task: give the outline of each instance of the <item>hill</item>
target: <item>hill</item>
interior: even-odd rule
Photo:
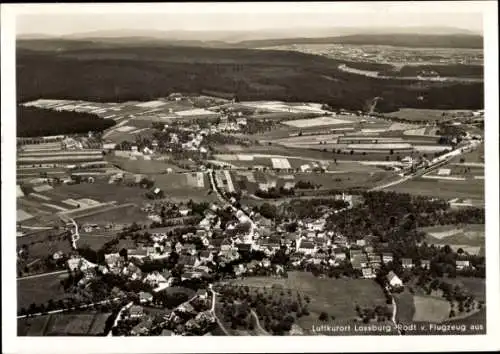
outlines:
[[[344,36],[315,38],[289,38],[261,40],[243,41],[236,44],[234,46],[246,48],[268,47],[281,45],[302,44],[340,44],[363,45],[385,45],[407,47],[446,48],[458,48],[479,49],[483,49],[483,36],[468,34],[438,35],[404,34],[357,34]]]
[[[211,48],[146,45],[127,46],[79,41],[44,40],[37,43],[20,41],[17,52],[17,96],[19,102],[43,98],[121,102],[131,100],[148,100],[166,96],[173,92],[200,93],[206,91],[213,91],[237,95],[240,100],[277,100],[327,103],[334,107],[361,110],[376,96],[384,97],[376,107],[381,111],[393,111],[400,107],[448,109],[479,109],[483,107],[483,85],[479,83],[464,84],[420,82],[393,80],[381,80],[339,71],[337,66],[344,62],[319,56],[295,52],[233,48]],[[27,49],[41,46],[47,47],[43,51]]]

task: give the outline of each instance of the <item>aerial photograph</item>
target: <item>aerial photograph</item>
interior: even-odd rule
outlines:
[[[16,173],[16,230],[17,336],[345,336],[466,335],[486,333],[484,61],[482,14],[366,15],[358,11],[332,21],[332,14],[155,13],[141,14],[29,14],[17,16],[15,45],[17,130]]]

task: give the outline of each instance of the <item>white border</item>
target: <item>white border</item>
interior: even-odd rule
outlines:
[[[57,4],[1,5],[1,57],[2,103],[1,107],[2,127],[2,292],[2,325],[3,353],[70,353],[135,352],[139,353],[180,352],[305,352],[402,351],[441,351],[491,350],[498,349],[500,341],[495,335],[500,334],[498,315],[500,311],[499,260],[498,137],[498,11],[496,1],[446,2],[362,3],[289,3],[284,6],[280,3],[182,4]],[[485,153],[487,161],[485,170],[486,180],[485,184],[487,209],[486,213],[487,305],[487,336],[453,336],[355,337],[250,337],[204,337],[200,338],[176,337],[116,338],[16,338],[15,275],[14,269],[15,231],[15,174],[15,56],[15,15],[22,13],[52,13],[56,12],[71,13],[135,13],[162,12],[189,13],[244,12],[261,13],[280,12],[295,13],[332,11],[350,13],[363,12],[376,14],[383,7],[384,11],[405,12],[446,12],[451,13],[470,12],[472,7],[480,9],[483,15],[485,46],[485,82],[486,140]]]

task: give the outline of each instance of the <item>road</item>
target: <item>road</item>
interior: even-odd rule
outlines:
[[[255,319],[256,327],[259,332],[260,332],[259,335],[267,336],[271,335],[261,326],[259,319],[257,315],[253,309],[251,309],[251,314]]]
[[[454,158],[461,155],[466,152],[472,150],[480,144],[477,142],[473,141],[464,146],[460,147],[441,156],[432,160],[430,166],[422,168],[407,176],[405,176],[398,180],[389,182],[373,188],[370,191],[382,190],[395,185],[400,184],[409,180],[416,177],[419,177],[432,171],[450,162]]]
[[[396,321],[397,309],[397,305],[395,301],[394,296],[391,295],[392,304],[393,308],[393,311],[391,320],[395,326],[399,335],[403,335],[402,334],[400,330]]]
[[[89,304],[82,305],[78,307],[73,307],[69,309],[70,310],[74,310],[81,309],[94,306],[97,305],[108,303],[119,300],[121,299],[117,296],[116,298],[104,300],[97,302]],[[61,309],[59,310],[55,310],[42,313],[41,312],[29,315],[30,317],[34,317],[43,315],[47,315],[51,314],[60,313],[69,310],[67,309]],[[17,316],[17,319],[20,319],[28,317],[28,315],[24,315],[20,316]]]
[[[209,290],[212,294],[212,303],[210,311],[213,315],[218,325],[227,337],[232,335],[227,331],[222,323],[218,317],[215,312],[216,297],[216,293],[212,288],[212,284],[209,284]]]
[[[54,275],[63,274],[65,274],[69,271],[65,270],[61,270],[63,271],[59,271],[47,273],[38,274],[24,277],[17,278],[17,280],[24,280],[37,278]]]
[[[72,245],[73,249],[77,250],[77,245],[76,243],[80,238],[78,227],[78,225],[75,221],[75,220],[65,215],[60,215],[60,217],[63,222],[67,222],[68,221],[72,223],[75,229],[73,230],[71,235],[72,241]]]

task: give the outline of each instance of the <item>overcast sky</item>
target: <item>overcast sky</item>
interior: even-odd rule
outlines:
[[[455,27],[482,33],[482,21],[481,8],[479,4],[464,2],[456,4],[452,2],[440,3],[423,2],[419,3],[391,4],[377,2],[376,4],[360,3],[343,4],[339,3],[319,4],[315,6],[269,3],[259,3],[228,6],[209,4],[171,4],[167,6],[158,4],[129,8],[124,4],[101,6],[97,5],[82,7],[77,4],[25,6],[24,10],[30,14],[17,15],[17,34],[39,34],[58,35],[105,30],[125,29],[132,30],[189,30],[193,31],[206,30],[248,30],[310,27],[415,27]],[[189,9],[180,5],[192,6]]]

